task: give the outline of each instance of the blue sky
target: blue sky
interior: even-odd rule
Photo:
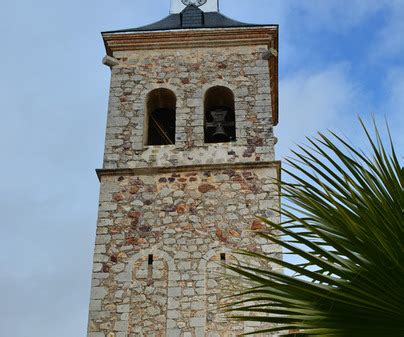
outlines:
[[[101,167],[106,117],[110,70],[100,63],[105,52],[99,31],[141,26],[158,20],[168,14],[169,0],[61,1],[39,0],[15,0],[2,3],[0,18],[1,43],[0,108],[0,143],[1,147],[0,188],[1,233],[0,238],[0,336],[25,337],[85,336],[90,288],[90,277],[99,185],[93,169]],[[343,133],[355,144],[361,144],[357,113],[369,120],[373,112],[381,123],[385,116],[390,123],[400,157],[403,153],[404,95],[404,0],[221,0],[221,11],[232,18],[253,23],[280,23],[280,124],[276,131],[279,138],[278,158],[282,158],[294,144],[302,142],[305,135],[312,135],[318,130],[330,129]]]

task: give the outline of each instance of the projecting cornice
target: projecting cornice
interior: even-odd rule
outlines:
[[[221,28],[210,28],[182,30],[143,32],[104,33],[102,33],[106,49],[108,55],[113,56],[113,53],[118,51],[139,50],[162,49],[192,48],[203,47],[213,47],[255,45],[267,45],[273,48],[277,48],[278,32],[278,26],[267,26],[263,27]]]
[[[150,175],[185,172],[192,171],[208,171],[227,170],[231,169],[235,170],[240,169],[259,169],[272,168],[276,169],[278,182],[281,178],[281,161],[272,161],[270,162],[255,162],[233,163],[210,164],[202,165],[170,166],[172,167],[145,167],[129,169],[122,168],[118,169],[97,169],[96,172],[99,179],[101,182],[102,177],[111,176],[128,176]]]
[[[278,26],[256,27],[248,27],[238,28],[211,28],[197,29],[148,32],[107,33],[102,33],[106,49],[108,55],[113,56],[113,52],[133,50],[174,49],[208,47],[243,46],[247,45],[251,46],[256,45],[267,45],[271,48],[277,49],[278,33]]]

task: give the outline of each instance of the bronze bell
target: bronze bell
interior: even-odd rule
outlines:
[[[225,142],[229,141],[229,137],[226,132],[224,126],[226,116],[228,112],[227,110],[221,109],[217,109],[210,112],[213,119],[213,123],[211,123],[215,125],[215,131],[212,135],[212,138],[217,142]]]
[[[212,138],[217,142],[225,142],[229,141],[229,137],[226,133],[224,128],[222,125],[218,125],[215,131],[216,132],[212,134]]]

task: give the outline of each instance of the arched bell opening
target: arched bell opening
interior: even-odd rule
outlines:
[[[146,145],[168,145],[175,144],[176,114],[176,96],[171,90],[163,88],[152,90],[148,95],[146,104],[147,116],[147,134]]]
[[[205,143],[219,143],[232,142],[236,141],[235,105],[234,94],[230,89],[222,86],[216,86],[207,90],[204,101],[204,112],[205,122],[204,127]]]

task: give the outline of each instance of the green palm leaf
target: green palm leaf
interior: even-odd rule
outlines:
[[[357,149],[333,132],[329,137],[321,133],[316,139],[308,139],[308,147],[301,146],[294,154],[295,158],[286,160],[291,169],[284,171],[295,181],[291,183],[281,182],[284,204],[281,211],[284,222],[278,224],[262,218],[269,228],[259,234],[262,238],[283,247],[285,253],[299,256],[303,261],[298,264],[292,264],[273,256],[255,252],[241,251],[236,252],[259,262],[262,267],[256,268],[246,264],[225,266],[242,277],[242,290],[229,297],[229,304],[224,307],[235,320],[260,322],[270,324],[266,329],[249,334],[281,333],[285,336],[381,337],[404,337],[404,172],[391,140],[389,149],[384,145],[377,127],[373,138],[361,120],[371,151],[370,156]],[[269,267],[275,265],[288,272],[282,273]]]

